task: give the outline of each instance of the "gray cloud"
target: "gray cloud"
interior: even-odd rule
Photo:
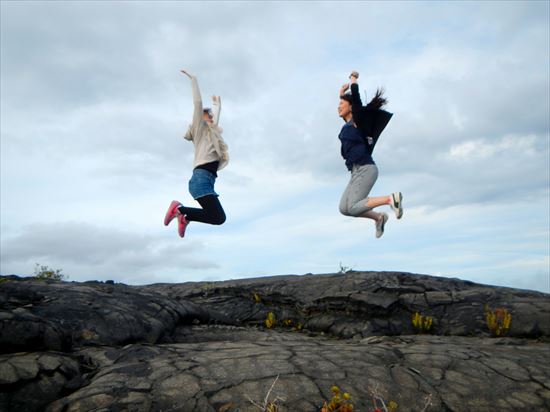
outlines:
[[[339,194],[333,188],[347,179],[337,137],[342,121],[336,116],[337,91],[350,69],[360,70],[360,87],[371,96],[377,86],[385,86],[395,116],[376,149],[375,156],[381,172],[375,193],[403,190],[409,207],[448,208],[495,202],[510,203],[520,198],[540,204],[548,201],[549,65],[548,3],[389,3],[210,3],[118,3],[2,2],[1,71],[1,119],[2,261],[14,268],[48,250],[44,257],[105,268],[106,262],[126,273],[188,265],[207,268],[211,259],[200,259],[202,250],[191,248],[184,263],[162,235],[140,235],[121,229],[115,216],[133,205],[136,233],[151,233],[153,216],[173,196],[184,196],[192,162],[192,145],[181,138],[192,113],[190,84],[177,70],[185,66],[198,75],[205,103],[213,93],[223,95],[222,126],[231,151],[231,165],[219,178],[225,204],[239,206],[238,219],[288,208],[310,196],[319,204],[337,204]],[[92,236],[79,247],[74,244],[79,237],[79,218]],[[38,238],[23,226],[29,220]],[[298,213],[315,213],[315,204]],[[42,214],[34,214],[38,202]]]
[[[164,240],[162,236],[124,231],[112,228],[102,228],[83,222],[62,222],[58,223],[38,224],[29,225],[15,237],[3,239],[2,246],[2,273],[19,273],[16,268],[21,267],[29,268],[31,264],[37,262],[63,268],[73,268],[81,273],[86,271],[90,272],[94,267],[99,268],[99,273],[106,271],[113,275],[122,277],[135,276],[145,273],[159,273],[163,270],[213,269],[219,266],[214,262],[198,257],[204,249],[204,245],[198,241],[187,241],[184,247]]]

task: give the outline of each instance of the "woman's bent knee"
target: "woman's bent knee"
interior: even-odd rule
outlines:
[[[339,210],[342,215],[346,216],[350,216],[350,213],[348,209],[346,208],[348,207],[340,207]]]
[[[214,223],[216,225],[222,225],[226,220],[226,215],[223,213],[216,218],[216,219]]]

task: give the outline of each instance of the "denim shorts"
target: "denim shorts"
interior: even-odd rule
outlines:
[[[203,169],[194,169],[192,177],[189,182],[189,191],[193,198],[196,199],[203,197],[207,195],[212,195],[219,196],[214,190],[214,186],[216,178],[214,174],[207,170]]]

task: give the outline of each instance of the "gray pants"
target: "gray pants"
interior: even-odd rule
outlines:
[[[368,164],[366,165],[354,165],[352,171],[350,181],[343,194],[341,199],[339,208],[342,215],[358,217],[372,209],[366,206],[368,196],[378,177],[378,167],[374,164]]]

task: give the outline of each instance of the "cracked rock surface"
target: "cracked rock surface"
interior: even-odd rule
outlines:
[[[330,388],[335,384],[351,394],[356,411],[373,411],[371,393],[374,389],[386,402],[397,401],[400,411],[421,411],[428,396],[432,399],[427,411],[550,411],[550,296],[544,293],[480,285],[459,280],[400,273],[354,272],[349,274],[286,276],[208,283],[160,284],[139,287],[95,282],[50,282],[8,277],[0,283],[0,411],[213,411],[217,412],[260,411],[251,401],[261,404],[273,384],[270,400],[278,399],[281,411],[319,411],[323,401],[331,398]],[[507,309],[512,315],[511,327],[505,337],[491,338],[484,320],[484,306]],[[417,334],[410,321],[414,311],[435,318],[431,334]],[[268,311],[277,319],[274,329],[267,329],[264,324]]]

